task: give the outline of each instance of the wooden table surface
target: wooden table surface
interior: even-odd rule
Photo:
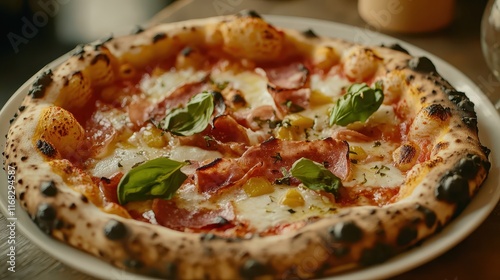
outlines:
[[[430,52],[444,59],[465,74],[481,88],[493,101],[500,97],[500,85],[489,72],[482,56],[480,42],[480,21],[486,1],[476,1],[458,0],[454,20],[450,27],[444,30],[428,34],[411,35],[397,34],[389,34]],[[447,252],[424,265],[395,277],[392,279],[435,279],[450,280],[473,279],[500,279],[500,204],[498,204],[482,225],[463,241]],[[357,14],[356,1],[350,0],[291,0],[287,1],[253,0],[200,0],[196,1],[181,0],[163,10],[153,21],[174,21],[233,13],[243,9],[254,9],[260,13],[306,17],[334,21],[372,30]],[[0,255],[0,279],[47,279],[88,280],[96,278],[81,273],[52,258],[18,232],[16,237],[17,243],[16,273],[10,273],[7,269],[6,262],[8,229],[5,217],[0,213],[1,250]]]

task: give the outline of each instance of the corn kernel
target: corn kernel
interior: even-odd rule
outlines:
[[[276,133],[276,135],[275,137],[282,140],[293,140],[294,138],[293,132],[291,128],[292,127],[279,127]]]
[[[286,193],[281,200],[280,204],[285,205],[291,207],[298,207],[302,206],[306,203],[305,202],[300,192],[296,189],[289,189]]]
[[[313,90],[311,93],[310,97],[309,102],[311,106],[316,106],[328,104],[333,102],[332,98],[328,96],[317,90]]]
[[[265,178],[261,177],[252,177],[243,185],[243,189],[248,196],[253,197],[254,197],[274,192],[274,189],[270,182]]]
[[[143,133],[143,139],[146,144],[150,147],[157,148],[161,148],[166,146],[167,142],[164,136],[163,135],[163,131],[152,125],[147,127],[147,128]]]
[[[314,120],[312,119],[299,114],[290,114],[292,115],[287,116],[287,118],[292,126],[295,127],[299,128],[301,130],[307,129],[312,127],[314,124]]]
[[[357,160],[361,160],[366,159],[367,155],[363,148],[359,146],[350,146],[349,149],[349,158],[352,159]]]

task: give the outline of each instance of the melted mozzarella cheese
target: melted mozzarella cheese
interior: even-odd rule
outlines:
[[[207,74],[206,72],[202,71],[195,71],[190,68],[184,70],[174,71],[174,70],[166,72],[161,75],[157,77],[146,76],[142,79],[140,83],[140,87],[141,91],[145,93],[148,99],[153,103],[159,102],[163,98],[168,96],[177,88],[185,84],[190,83],[197,82],[203,79]]]
[[[222,157],[221,152],[202,149],[198,147],[190,146],[182,146],[178,145],[180,146],[175,146],[171,149],[170,154],[170,158],[174,160],[180,161],[184,161],[188,160],[193,161],[202,161],[211,160]]]
[[[327,198],[320,195],[316,192],[302,187],[296,188],[299,192],[304,200],[304,206],[292,207],[282,204],[281,202],[287,191],[291,187],[279,186],[274,186],[274,192],[269,194],[253,197],[248,197],[243,193],[235,196],[232,192],[226,195],[221,200],[236,200],[235,206],[238,220],[248,222],[252,228],[259,232],[266,230],[279,225],[288,224],[305,220],[311,217],[323,216],[334,211],[334,206]]]
[[[352,177],[348,182],[343,182],[343,186],[348,187],[358,186],[365,187],[375,187],[394,188],[398,187],[403,184],[404,180],[404,176],[400,170],[389,163],[385,161],[377,161],[363,164],[352,164]]]
[[[232,72],[228,71],[229,72],[216,72],[212,73],[211,78],[217,83],[222,83],[227,82],[231,83],[232,87],[236,89],[241,91],[246,101],[250,108],[256,108],[265,105],[269,105],[276,109],[274,100],[270,94],[267,89],[267,82],[266,78],[254,72],[247,71],[236,74]]]
[[[312,90],[317,90],[326,95],[332,97],[336,99],[341,96],[342,92],[343,92],[343,88],[346,88],[352,83],[348,80],[340,77],[336,75],[328,76],[325,78],[317,74],[312,74],[310,80],[311,78],[310,85]]]

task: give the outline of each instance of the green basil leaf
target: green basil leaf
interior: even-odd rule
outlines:
[[[175,135],[188,136],[201,132],[206,128],[214,111],[214,97],[212,93],[206,91],[193,96],[184,108],[177,108],[170,111],[160,125],[163,130],[169,131]]]
[[[342,185],[341,180],[322,165],[306,158],[302,158],[294,162],[290,170],[290,174],[294,177],[300,180],[304,185],[306,187],[313,190],[320,190],[337,195],[339,189]]]
[[[365,122],[382,104],[384,97],[381,84],[377,82],[375,88],[371,88],[365,84],[352,84],[348,89],[346,94],[337,100],[336,104],[331,111],[329,120],[330,126],[334,124],[344,126],[357,121]]]
[[[188,163],[183,162],[179,162],[163,157],[160,158],[154,159],[141,164],[136,167],[131,169],[128,173],[123,176],[118,185],[117,192],[118,200],[121,205],[131,201],[145,200],[154,198],[171,199],[175,193],[185,180],[187,176],[179,170]]]

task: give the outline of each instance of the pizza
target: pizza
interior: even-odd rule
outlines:
[[[474,105],[463,92],[458,91],[443,78],[429,58],[412,56],[399,45],[369,46],[317,35],[312,29],[292,30],[273,26],[254,12],[245,11],[235,15],[163,24],[122,37],[105,39],[76,48],[68,59],[57,66],[40,72],[11,123],[4,154],[4,167],[16,170],[16,194],[20,204],[44,233],[125,270],[163,278],[196,279],[295,279],[322,277],[383,262],[395,255],[417,245],[440,230],[463,210],[486,178],[490,167],[489,150],[480,143]]]

